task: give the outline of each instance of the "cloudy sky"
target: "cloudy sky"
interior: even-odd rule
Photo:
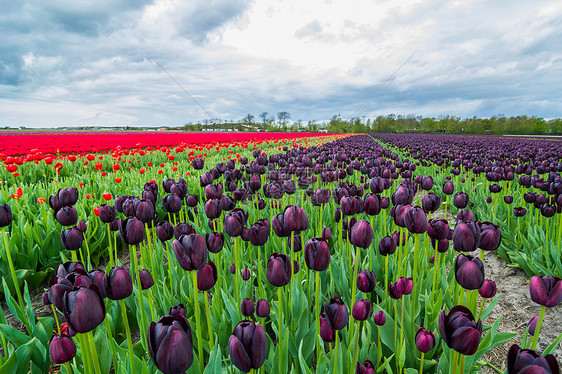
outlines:
[[[549,118],[562,117],[562,2],[558,0],[247,0],[47,0],[0,0],[0,126],[70,126],[93,125],[175,126],[212,117],[222,120],[239,120],[247,114],[289,112],[292,120],[325,120],[337,113],[343,118],[393,114],[430,116],[451,115],[464,117],[527,114]]]

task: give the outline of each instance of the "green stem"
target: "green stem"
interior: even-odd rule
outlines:
[[[278,304],[279,320],[278,341],[278,347],[276,347],[280,350],[279,359],[279,368],[281,369],[284,367],[283,363],[282,340],[283,318],[282,292],[281,287],[278,287]]]
[[[419,374],[423,374],[423,370],[424,358],[424,354],[426,353],[422,352],[421,359],[420,367],[419,372]]]
[[[169,247],[165,241],[163,244],[165,246],[167,254],[168,272],[168,276],[170,288],[170,296],[172,296],[174,295],[173,288],[173,284],[172,267],[171,263],[172,259],[171,260],[170,254]]]
[[[115,266],[115,263],[113,257],[112,243],[111,236],[111,232],[110,227],[108,223],[106,223],[108,238],[108,244],[109,262],[107,267],[107,271],[109,271],[114,264]]]
[[[126,306],[124,300],[122,300],[124,299],[120,300],[120,304],[122,313],[123,322],[125,326],[126,331],[126,335],[128,347],[128,351],[130,362],[131,373],[135,373],[134,366],[134,356],[132,340],[130,328],[129,324],[126,310]]]
[[[351,280],[352,284],[352,296],[351,294],[352,300],[350,305],[352,308],[354,304],[356,299],[357,284],[356,280],[357,278],[360,254],[361,247],[357,247],[354,261],[354,265],[353,276]],[[356,326],[352,323],[350,327],[349,336],[349,341],[351,342],[354,332],[354,326]]]
[[[381,339],[380,334],[381,334],[380,330],[380,326],[377,325],[377,333],[378,331],[377,338],[377,357],[376,366],[377,368],[379,363],[382,359],[382,352]]]
[[[86,332],[86,337],[89,341],[90,351],[94,368],[95,373],[97,374],[101,374],[101,371],[99,361],[95,344],[92,331],[91,331],[87,333]]]
[[[337,372],[338,362],[338,333],[336,329],[335,334],[335,340],[334,359],[334,364],[333,373],[335,374],[339,372]]]
[[[320,294],[321,284],[320,275],[318,271],[316,271],[316,276],[315,274],[316,280],[315,301],[316,307],[315,305],[316,321],[316,329],[317,333],[316,340],[316,344],[317,362],[319,362],[320,356],[320,352],[321,346],[319,342],[320,330]]]
[[[198,355],[199,367],[203,369],[204,355],[202,345],[202,337],[200,320],[200,312],[198,302],[198,297],[197,280],[196,271],[192,271],[192,276],[193,298],[196,323],[196,327],[198,344]]]
[[[110,325],[107,316],[104,320],[109,342],[110,348],[112,354],[112,358],[114,370],[115,372],[117,369],[117,359],[114,346],[114,342],[112,334],[111,326]]]
[[[536,347],[538,342],[538,339],[544,316],[546,307],[542,304],[536,328],[534,333],[533,340],[531,348],[534,351]]]
[[[77,334],[76,337],[79,343],[81,350],[81,356],[84,368],[84,373],[92,373],[96,370],[92,368],[93,364],[90,359],[92,359],[88,342],[86,341],[86,337],[82,334]]]
[[[214,347],[214,337],[211,322],[210,315],[210,311],[208,299],[208,295],[207,291],[204,291],[204,299],[205,303],[206,317],[208,328],[209,337],[210,347]]]
[[[460,373],[463,374],[464,374],[465,360],[465,356],[464,354],[460,354]]]

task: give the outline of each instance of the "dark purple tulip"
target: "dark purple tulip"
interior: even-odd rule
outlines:
[[[9,205],[5,203],[4,205],[0,205],[0,227],[5,227],[9,225],[12,221],[12,214],[11,209]]]
[[[80,232],[85,233],[87,231],[87,227],[85,222],[82,220],[77,223],[76,227]]]
[[[241,235],[243,231],[248,218],[248,213],[243,211],[242,209],[234,209],[226,214],[224,218],[224,229],[227,234],[231,237],[236,237]]]
[[[169,309],[169,315],[173,316],[180,315],[184,317],[186,317],[186,313],[185,306],[181,303]]]
[[[349,238],[352,245],[366,249],[371,245],[374,236],[374,232],[372,227],[370,223],[366,221],[361,220],[356,222],[350,229],[350,234]]]
[[[434,212],[438,210],[441,204],[441,196],[432,193],[428,193],[422,197],[421,202],[423,210],[427,213],[430,212]]]
[[[262,186],[262,184],[260,176],[256,174],[253,174],[250,178],[249,183],[251,190],[255,192],[260,190]]]
[[[319,317],[320,323],[320,335],[323,341],[326,342],[333,342],[335,338],[335,330],[330,326],[326,317],[324,313],[321,313]]]
[[[248,268],[244,268],[242,272],[242,278],[244,281],[248,281],[250,279],[251,273],[249,269]]]
[[[496,295],[497,289],[496,283],[492,280],[487,279],[486,281],[485,279],[482,285],[478,290],[479,293],[481,297],[486,298],[492,298]]]
[[[85,268],[81,262],[78,262],[68,261],[64,263],[59,265],[57,269],[56,276],[59,277],[63,278],[67,276],[69,274],[73,272],[79,272],[83,274],[86,274]]]
[[[157,194],[155,194],[152,190],[148,189],[146,189],[142,191],[142,195],[141,195],[143,200],[150,200],[155,206],[157,199]]]
[[[260,299],[256,301],[255,308],[255,312],[257,316],[261,318],[265,318],[269,316],[270,312],[270,307],[268,302],[264,299]]]
[[[155,216],[155,208],[154,203],[150,200],[139,200],[135,205],[135,217],[140,220],[144,223],[148,223],[153,221]]]
[[[377,215],[380,213],[381,207],[381,200],[379,196],[377,195],[368,194],[365,198],[364,203],[364,211],[369,215]]]
[[[528,323],[528,333],[532,336],[534,336],[536,330],[537,322],[538,324],[539,315],[536,315],[530,319]]]
[[[174,227],[170,222],[166,221],[162,222],[159,222],[157,226],[156,227],[156,234],[159,240],[163,242],[167,241],[173,238],[174,236]]]
[[[353,306],[352,311],[352,315],[354,319],[360,321],[364,321],[370,317],[372,315],[373,309],[371,301],[367,299],[358,299]]]
[[[527,192],[529,193],[524,193],[523,197],[524,197],[525,202],[529,203],[530,204],[535,202],[537,194],[536,194],[532,192]]]
[[[70,188],[62,188],[58,190],[57,194],[51,196],[51,197],[55,196],[57,197],[61,207],[75,205],[78,199],[79,193],[79,192],[77,188],[73,187],[68,187]]]
[[[431,176],[426,176],[428,177],[423,177],[421,181],[421,185],[422,189],[428,191],[432,189],[433,185],[433,180]]]
[[[381,238],[379,242],[379,251],[381,255],[385,256],[393,254],[395,251],[397,246],[396,241],[393,236],[386,236],[382,238]]]
[[[107,278],[107,283],[106,294],[109,299],[114,300],[121,300],[131,295],[133,290],[132,279],[128,270],[124,267],[114,266],[110,271]]]
[[[324,312],[329,326],[335,330],[341,330],[348,324],[349,320],[349,313],[348,309],[341,299],[337,297],[332,297],[329,304],[324,303]]]
[[[54,363],[58,365],[63,364],[73,359],[76,354],[77,349],[75,344],[71,338],[66,334],[54,334],[51,338],[49,344],[49,351],[51,359]]]
[[[207,185],[212,183],[214,179],[213,173],[208,171],[201,175],[199,179],[201,188],[202,187],[204,187]]]
[[[373,319],[374,319],[374,323],[378,326],[383,326],[386,322],[386,316],[384,312],[383,311],[379,311],[375,313]]]
[[[222,197],[223,191],[223,187],[222,183],[219,183],[215,184],[209,184],[204,187],[205,197],[208,199],[219,199]]]
[[[224,243],[224,237],[223,233],[213,232],[206,234],[206,243],[209,251],[213,253],[217,253],[221,251],[223,247]]]
[[[389,207],[390,203],[390,199],[387,197],[381,197],[381,209],[387,209]]]
[[[116,217],[116,212],[114,207],[110,205],[104,204],[102,204],[99,208],[99,216],[100,220],[104,223],[110,223],[114,221]]]
[[[122,239],[125,244],[132,245],[136,245],[144,241],[145,237],[145,229],[144,225],[141,221],[136,218],[132,217],[127,217],[124,221],[118,220],[119,227],[119,231]]]
[[[207,291],[211,289],[216,283],[218,278],[217,270],[215,265],[211,260],[199,270],[197,270],[197,286],[200,291]]]
[[[413,282],[412,278],[400,277],[396,283],[397,286],[399,290],[402,295],[408,295],[412,293],[413,289]]]
[[[429,237],[435,240],[442,240],[447,238],[449,234],[450,230],[447,220],[443,219],[438,220],[432,219],[428,222],[427,231]]]
[[[478,248],[480,241],[481,231],[480,227],[477,223],[473,222],[467,222],[459,221],[456,226],[453,232],[453,245],[455,249],[460,252],[467,252],[476,250]]]
[[[435,337],[433,333],[429,331],[422,327],[417,330],[415,337],[415,342],[417,349],[421,352],[426,353],[430,351],[435,347],[436,343]]]
[[[196,158],[191,161],[191,163],[192,167],[197,170],[199,170],[203,169],[204,165],[204,161],[203,158]]]
[[[186,196],[185,200],[188,207],[196,207],[198,203],[198,196],[196,195],[191,194]]]
[[[141,288],[144,290],[151,288],[154,285],[154,281],[149,271],[145,269],[143,269],[139,271],[139,275],[141,283]]]
[[[92,284],[87,288],[80,288],[70,291],[65,292],[62,302],[64,315],[69,326],[75,331],[79,333],[86,333],[94,329],[103,322],[105,315],[105,305],[99,290],[97,286]]]
[[[501,240],[501,231],[500,227],[489,222],[484,222],[480,224],[481,232],[479,247],[481,249],[490,251],[491,250],[495,250],[499,247]]]
[[[344,215],[348,216],[356,214],[355,209],[355,202],[356,198],[352,196],[345,196],[341,198],[340,203],[341,208]]]
[[[468,255],[459,254],[456,259],[454,268],[455,270],[455,277],[458,283],[464,288],[468,290],[474,290],[478,289],[483,285],[484,279],[484,266],[481,260]]]
[[[428,223],[426,214],[424,212],[421,208],[416,206],[417,207],[412,207],[407,210],[406,211],[404,218],[405,227],[407,228],[409,232],[418,234],[426,232]]]
[[[551,354],[543,357],[535,351],[530,349],[521,349],[518,345],[514,344],[509,348],[507,356],[507,374],[560,374],[560,369],[555,357]]]
[[[327,242],[320,238],[312,238],[306,241],[305,248],[305,261],[308,268],[314,271],[323,271],[327,269],[330,263],[331,258],[330,254],[330,250]]]
[[[300,263],[296,260],[294,260],[293,263],[293,274],[297,274],[299,272],[300,268]]]
[[[541,215],[547,218],[553,217],[556,212],[556,205],[552,204],[544,204],[540,209],[540,211]]]
[[[363,270],[358,274],[356,284],[357,282],[357,288],[361,291],[366,293],[374,291],[376,286],[376,279],[375,275],[372,271],[368,270]]]
[[[183,269],[189,271],[202,269],[207,261],[207,249],[205,241],[201,235],[194,234],[180,236],[182,237],[173,241],[172,246],[178,262]]]
[[[447,315],[443,310],[439,316],[439,329],[441,337],[448,346],[460,353],[468,356],[476,353],[481,339],[482,331],[482,321],[476,322],[472,313],[469,309],[461,305],[459,305],[452,308]]]
[[[81,246],[84,239],[82,232],[75,227],[64,230],[60,233],[60,238],[64,248],[68,250],[78,250]]]
[[[329,240],[332,236],[332,235],[331,231],[329,227],[324,227],[322,231],[322,239],[327,240]]]
[[[454,184],[450,181],[446,181],[443,186],[442,190],[444,194],[449,195],[453,194],[454,190]]]
[[[175,239],[179,239],[180,236],[184,235],[188,235],[196,233],[194,228],[188,223],[184,222],[182,223],[178,223],[173,229]]]
[[[361,364],[360,365],[357,361],[356,367],[355,374],[376,374],[376,367],[371,361],[367,360]]]
[[[61,311],[63,310],[63,298],[66,292],[73,290],[73,284],[67,279],[63,277],[52,277],[49,283],[49,289],[47,292],[46,296],[49,303],[47,304],[52,304]]]
[[[543,305],[547,307],[556,307],[562,300],[562,280],[552,276],[533,276],[530,281],[530,294],[532,301],[540,305]]]
[[[512,211],[514,211],[514,215],[517,217],[521,217],[525,215],[527,213],[527,209],[526,209],[522,207],[517,207]]]
[[[398,284],[398,282],[396,283],[389,283],[388,291],[389,295],[392,299],[400,299],[402,296],[402,291]]]
[[[507,204],[511,204],[513,201],[513,196],[504,196],[504,202]]]
[[[456,208],[463,209],[467,206],[469,202],[469,198],[468,194],[461,192],[459,192],[455,194],[453,202]]]
[[[107,296],[106,292],[107,290],[107,286],[108,278],[106,272],[99,269],[94,269],[88,273],[88,276],[93,284],[97,286],[102,296],[102,298],[106,298]]]
[[[276,287],[281,287],[289,283],[291,278],[292,273],[291,260],[287,255],[278,253],[274,253],[269,257],[268,261],[266,273],[266,277],[271,284]]]
[[[60,202],[57,194],[55,194],[50,196],[48,201],[49,205],[54,211],[55,213],[63,207],[63,206]]]
[[[246,373],[254,369],[259,369],[263,364],[267,356],[267,337],[263,327],[252,322],[248,321],[241,321],[235,328],[229,340],[228,345],[229,353],[232,363],[240,370]]]
[[[165,374],[180,374],[185,372],[191,365],[193,361],[193,344],[191,328],[189,323],[185,316],[179,313],[175,315],[168,315],[161,317],[157,323],[151,322],[147,333],[149,353],[157,368]]]
[[[301,208],[295,205],[290,205],[285,208],[283,214],[283,218],[284,231],[292,232],[295,231],[303,231],[309,228],[309,221],[305,211]]]
[[[385,189],[385,183],[383,178],[379,177],[373,177],[369,182],[369,189],[370,187],[372,193],[375,194],[381,194]]]
[[[78,217],[77,212],[75,208],[70,206],[65,206],[58,210],[55,214],[55,219],[63,226],[71,226],[76,224],[78,219]]]
[[[457,221],[469,222],[473,222],[474,220],[474,216],[473,212],[469,210],[462,209],[458,211],[457,216]]]
[[[162,182],[162,184],[164,192],[169,193],[170,193],[170,189],[171,187],[175,182],[175,180],[173,179],[164,179]]]
[[[407,210],[411,208],[411,206],[407,205],[397,205],[392,208],[390,212],[394,219],[395,224],[400,227],[405,227],[405,217]]]
[[[249,228],[249,240],[252,245],[259,246],[264,245],[267,241],[269,237],[270,231],[270,222],[266,219],[260,219]]]
[[[248,317],[254,314],[254,304],[251,299],[247,298],[246,298],[241,301],[241,305],[240,306],[241,312],[244,316]]]
[[[119,224],[122,220],[119,218],[118,220],[117,217],[114,221],[108,224],[110,231],[114,232],[119,230]]]
[[[229,268],[230,273],[234,275],[236,272],[236,268],[235,264],[232,264]]]
[[[162,202],[163,208],[166,212],[172,213],[176,213],[180,211],[182,206],[182,201],[180,197],[178,195],[174,194],[169,194],[162,198]]]

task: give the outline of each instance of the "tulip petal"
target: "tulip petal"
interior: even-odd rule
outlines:
[[[229,339],[228,347],[231,360],[234,365],[240,370],[247,373],[252,369],[252,364],[250,359],[242,343],[236,336],[232,335]]]

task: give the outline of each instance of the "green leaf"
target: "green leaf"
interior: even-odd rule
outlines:
[[[221,373],[222,371],[222,359],[220,345],[217,344],[213,349],[210,354],[209,360],[207,364],[203,373],[204,374]]]
[[[97,355],[102,373],[109,373],[111,368],[112,358],[110,346],[110,342],[105,331],[100,328],[96,332],[94,336],[94,340],[96,348]]]
[[[302,371],[303,374],[312,374],[312,370],[306,365],[306,361],[303,356],[302,353],[303,341],[301,341],[299,347],[299,352],[298,354],[300,367]]]
[[[544,351],[542,355],[544,356],[552,353],[562,339],[562,334],[560,334],[551,345],[548,346]]]
[[[17,348],[29,342],[31,339],[30,337],[10,326],[5,324],[0,324],[0,333],[10,342]]]

